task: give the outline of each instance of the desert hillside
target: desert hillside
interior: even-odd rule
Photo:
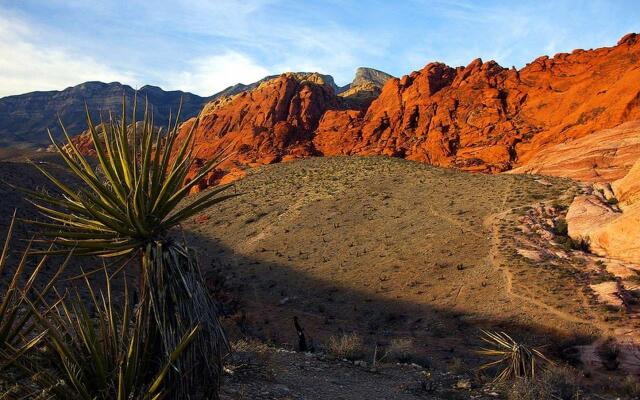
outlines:
[[[561,226],[574,197],[590,195],[590,189],[569,179],[515,174],[473,174],[400,159],[377,157],[319,157],[258,167],[233,184],[238,196],[201,213],[182,226],[183,235],[199,255],[204,274],[223,311],[223,322],[237,351],[228,362],[229,371],[223,391],[227,399],[237,399],[240,393],[258,398],[284,399],[291,395],[322,399],[344,392],[345,381],[336,376],[350,376],[349,400],[372,394],[383,381],[386,395],[411,399],[427,395],[436,398],[491,398],[495,389],[487,378],[478,380],[472,371],[485,360],[472,351],[480,346],[481,329],[502,330],[527,343],[542,346],[550,357],[579,366],[591,376],[580,384],[599,388],[609,368],[599,354],[611,343],[626,350],[617,356],[615,371],[635,372],[638,324],[638,266],[582,251]],[[2,163],[2,180],[31,187],[50,187],[34,168],[15,161]],[[352,362],[336,361],[330,342],[344,335],[356,335],[361,345]],[[20,195],[4,185],[1,200],[3,208],[19,207],[19,217],[38,217]],[[293,318],[302,324],[311,355],[288,352],[300,349]],[[44,154],[35,158],[59,176],[68,177],[55,157]],[[94,261],[82,258],[68,271],[71,278]],[[380,359],[373,377],[371,369],[374,356]],[[25,237],[31,233],[21,227],[19,235]],[[415,365],[393,366],[396,361]],[[332,382],[322,385],[317,376]],[[5,229],[8,215],[1,222]]]
[[[363,335],[369,352],[377,345],[384,346],[396,339],[410,339],[414,344],[414,360],[442,367],[461,360],[471,368],[480,361],[469,349],[479,345],[478,334],[481,328],[507,331],[549,347],[550,352],[564,357],[601,337],[616,335],[626,327],[637,333],[633,308],[616,317],[603,307],[620,310],[626,306],[599,292],[597,284],[616,281],[615,268],[629,272],[622,281],[624,296],[636,296],[637,267],[623,267],[619,262],[573,250],[565,245],[567,233],[558,233],[555,226],[580,188],[570,180],[523,175],[483,175],[441,169],[414,162],[382,157],[319,158],[261,167],[235,184],[239,195],[219,208],[204,212],[183,228],[199,252],[207,275],[220,291],[231,295],[225,306],[230,314],[230,329],[295,349],[298,341],[292,320],[297,317],[318,349],[323,347],[330,336],[353,332]],[[620,337],[621,341],[630,340],[628,335]]]

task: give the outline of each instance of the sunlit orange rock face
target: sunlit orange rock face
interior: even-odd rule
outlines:
[[[589,51],[576,50],[570,54],[558,54],[552,58],[540,57],[520,70],[503,68],[495,63],[476,60],[466,67],[452,68],[437,62],[402,78],[389,81],[361,119],[354,123],[352,115],[342,112],[339,117],[329,114],[321,122],[314,140],[315,148],[325,155],[342,154],[384,154],[473,171],[499,172],[523,165],[542,151],[553,145],[582,137],[600,129],[613,127],[623,122],[640,118],[640,69],[638,65],[640,42],[635,34],[622,39],[617,46]]]
[[[567,215],[567,222],[569,226],[569,233],[574,239],[589,238],[591,251],[602,256],[608,256],[633,263],[640,264],[640,248],[637,243],[640,236],[640,158],[624,177],[613,182],[610,186],[617,202],[617,206],[613,206],[604,200],[602,194],[596,192],[591,195],[576,196],[569,209]]]
[[[307,79],[301,79],[292,75],[284,75],[266,83],[252,91],[242,93],[228,102],[222,101],[220,106],[212,105],[208,106],[201,118],[197,133],[197,137],[200,154],[205,157],[214,153],[219,149],[229,147],[227,153],[235,153],[238,161],[242,163],[268,163],[288,158],[313,155],[314,151],[310,144],[310,140],[319,121],[326,109],[337,105],[333,89],[324,83],[319,76],[312,76]]]
[[[640,119],[640,38],[633,33],[622,38],[616,46],[585,51],[581,50],[538,58],[520,70],[502,67],[493,61],[485,62],[477,59],[465,67],[454,68],[435,62],[400,79],[390,79],[373,102],[356,107],[335,93],[334,88],[315,73],[304,77],[287,74],[261,84],[258,88],[208,105],[201,114],[201,122],[195,131],[199,157],[205,159],[218,152],[231,156],[208,183],[215,183],[230,170],[318,155],[366,155],[381,154],[477,172],[500,172],[537,162],[542,154],[557,145],[585,137],[599,130],[615,127],[625,122]],[[626,159],[626,169],[618,174],[623,177],[631,163]],[[186,132],[193,122],[187,122],[181,131]]]
[[[255,89],[242,93],[231,98],[223,98],[207,105],[201,114],[199,124],[195,130],[195,152],[198,159],[207,160],[219,154],[230,157],[202,183],[200,188],[219,183],[230,170],[236,178],[242,176],[237,169],[308,157],[321,154],[315,149],[312,141],[320,119],[328,109],[339,109],[347,104],[342,98],[336,96],[334,87],[320,74],[284,74],[276,78],[265,82]],[[196,120],[192,119],[183,124],[180,134],[182,138],[186,137]]]

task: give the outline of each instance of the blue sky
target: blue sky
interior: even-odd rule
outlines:
[[[441,61],[453,66],[466,65],[475,58],[494,59],[504,66],[520,67],[540,55],[613,45],[624,33],[640,31],[640,1],[569,1],[373,0],[308,0],[185,0],[159,1],[0,0],[0,96],[39,90],[61,89],[89,80],[118,81],[137,87],[147,84],[210,95],[236,82],[250,83],[266,75],[289,71],[317,71],[333,75],[338,84],[348,84],[358,66],[369,66],[400,76],[422,67],[429,62]]]

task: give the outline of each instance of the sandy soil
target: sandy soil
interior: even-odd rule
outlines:
[[[593,324],[582,301],[565,298],[570,292],[578,295],[583,286],[578,275],[554,273],[551,267],[512,268],[518,254],[514,245],[516,210],[566,197],[576,188],[569,180],[512,175],[492,176],[457,172],[396,159],[374,158],[325,158],[268,166],[257,170],[236,185],[239,196],[199,216],[184,227],[190,243],[200,251],[203,267],[212,281],[221,284],[239,304],[235,330],[293,348],[297,340],[292,320],[295,315],[320,348],[330,335],[354,331],[363,334],[370,346],[387,344],[393,338],[410,338],[415,341],[417,357],[445,365],[459,358],[473,366],[477,361],[468,349],[476,347],[479,328],[504,330],[539,344],[553,344],[560,348],[597,336],[600,328]],[[560,295],[549,290],[550,281],[565,289]]]

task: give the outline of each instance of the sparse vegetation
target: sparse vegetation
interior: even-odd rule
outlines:
[[[397,338],[391,340],[386,350],[383,360],[388,361],[392,361],[404,363],[410,362],[413,360],[415,351],[414,342],[411,338]]]
[[[640,381],[637,376],[627,375],[620,384],[617,388],[617,394],[620,395],[625,396],[631,399],[635,399],[640,398]]]
[[[574,250],[581,251],[586,253],[590,253],[590,239],[587,237],[580,237],[575,239],[567,236],[561,241],[563,247],[566,251],[570,251]]]
[[[613,371],[617,370],[620,365],[619,355],[620,357],[620,349],[612,338],[601,344],[597,350],[597,353],[601,361],[603,366],[606,370]]]
[[[563,236],[567,236],[568,234],[568,225],[565,218],[559,218],[555,221],[554,226],[554,232],[558,235]]]
[[[572,371],[565,367],[551,367],[542,372],[537,379],[527,378],[521,377],[506,385],[506,395],[509,400],[536,400],[547,399],[570,400],[580,400],[580,389],[575,372]]]
[[[590,238],[588,237],[580,237],[576,239],[571,239],[570,241],[572,249],[588,253],[590,252]]]
[[[354,332],[346,334],[343,334],[339,336],[333,336],[329,338],[327,349],[328,353],[339,359],[346,359],[352,361],[361,359],[364,355],[364,344],[361,336]]]
[[[505,316],[499,327],[509,326],[518,342],[529,327],[532,335],[523,343],[552,343],[561,337],[544,329],[560,322],[571,334],[588,325],[562,319],[561,314],[583,319],[601,316],[602,304],[591,307],[579,289],[600,275],[601,265],[594,269],[593,257],[575,252],[568,254],[553,247],[537,254],[539,240],[557,240],[548,234],[562,215],[542,204],[531,207],[520,221],[515,212],[528,197],[525,189],[520,199],[505,183],[526,187],[529,177],[464,175],[421,165],[408,165],[407,161],[379,159],[315,160],[263,167],[267,172],[250,172],[248,177],[235,185],[243,192],[256,193],[234,199],[217,211],[202,211],[211,217],[201,221],[190,219],[184,224],[186,239],[201,251],[207,279],[222,296],[226,315],[242,316],[242,328],[230,319],[223,321],[234,333],[246,338],[258,337],[271,345],[265,350],[238,351],[226,360],[225,398],[255,398],[263,391],[274,397],[289,395],[295,396],[311,388],[325,395],[338,389],[319,389],[315,376],[333,380],[325,385],[336,388],[344,383],[337,371],[359,378],[348,398],[359,398],[367,384],[373,388],[385,379],[395,387],[412,388],[403,396],[424,396],[417,385],[419,375],[429,376],[427,388],[436,397],[445,388],[453,396],[486,394],[495,384],[472,381],[469,389],[469,371],[478,359],[466,356],[462,340],[490,319],[478,319],[479,313],[496,321]],[[296,343],[290,317],[305,313],[305,324],[319,344],[342,338],[337,332],[353,332],[383,345],[361,347],[361,356],[349,356],[355,363],[338,363],[329,351],[312,354],[293,353],[277,345]],[[511,379],[509,383],[540,387],[540,381],[547,378],[543,368],[536,368],[536,379]],[[416,187],[411,180],[429,182],[430,194],[415,199]],[[558,313],[550,314],[546,307],[520,307],[520,300],[551,306]],[[370,177],[359,175],[367,168],[384,190],[372,185]],[[479,193],[467,194],[468,180],[472,178]],[[503,275],[510,271],[513,286],[506,290]],[[368,187],[375,187],[378,196],[362,198]],[[386,175],[406,177],[396,187]],[[428,369],[394,363],[415,363]],[[498,212],[500,220],[486,219]],[[337,180],[323,178],[330,175],[343,177]],[[197,194],[192,199],[207,195],[206,191]],[[451,246],[451,235],[459,245]],[[268,353],[269,362],[259,359]],[[430,215],[425,224],[420,216]],[[550,349],[545,354],[560,355]],[[454,209],[446,208],[451,199]]]
[[[502,368],[495,377],[494,381],[499,382],[505,382],[516,378],[535,379],[540,370],[547,364],[552,364],[551,361],[538,350],[516,341],[507,334],[503,332],[489,332],[483,330],[481,338],[489,347],[485,347],[476,352],[479,354],[496,360],[483,364],[480,368],[480,371],[493,368]]]
[[[592,284],[597,284],[605,282],[614,281],[616,281],[616,276],[610,273],[605,270],[594,276],[591,281]]]

